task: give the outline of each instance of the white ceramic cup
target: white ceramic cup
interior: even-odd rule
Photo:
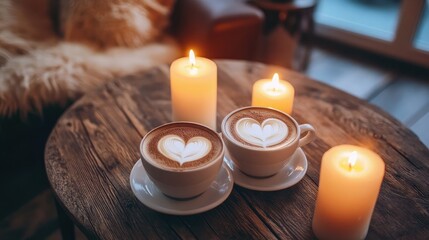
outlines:
[[[222,165],[224,156],[224,144],[221,137],[213,130],[205,126],[191,122],[172,122],[158,127],[148,132],[141,141],[140,146],[141,161],[149,177],[161,192],[170,197],[183,199],[198,196],[207,190],[216,178]],[[195,168],[187,169],[179,169],[164,167],[158,164],[156,164],[154,160],[151,160],[149,154],[145,151],[143,147],[146,140],[151,134],[156,134],[156,132],[161,130],[166,127],[174,127],[175,125],[179,126],[183,126],[203,128],[208,131],[214,133],[211,135],[218,137],[219,142],[221,145],[220,153],[216,155],[214,159],[207,163]]]
[[[273,175],[280,171],[289,161],[297,148],[305,145],[313,141],[316,136],[314,128],[309,124],[305,124],[299,125],[294,118],[287,114],[271,108],[257,107],[245,107],[236,110],[230,113],[224,118],[221,126],[222,130],[222,135],[228,152],[227,155],[241,171],[250,176],[259,177],[268,177]],[[274,147],[265,148],[249,146],[239,142],[231,136],[229,136],[226,130],[227,120],[235,114],[239,112],[248,109],[256,110],[260,109],[274,111],[281,114],[290,119],[296,129],[296,134],[295,138],[285,144],[281,144]],[[305,133],[303,137],[300,136]]]

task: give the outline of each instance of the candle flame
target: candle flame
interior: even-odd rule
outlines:
[[[195,66],[196,64],[194,51],[191,49],[189,53],[189,61],[192,66]]]
[[[279,77],[278,73],[275,73],[272,78],[273,91],[274,90],[275,92],[278,88],[279,90]]]
[[[357,153],[358,152],[354,151],[349,155],[348,164],[350,171],[356,163],[357,159]]]

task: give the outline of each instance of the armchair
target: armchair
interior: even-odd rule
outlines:
[[[200,56],[215,58],[250,59],[253,57],[257,43],[262,32],[262,27],[264,15],[261,10],[252,6],[241,0],[175,0],[174,7],[170,18],[169,31],[181,45],[183,50],[191,48],[195,48]],[[78,25],[90,25],[77,21],[71,24],[75,26],[72,31],[65,32],[64,28],[67,23],[65,19],[70,15],[70,11],[66,8],[73,8],[72,2],[77,0],[51,0],[52,15],[55,20],[54,25],[59,33],[65,36],[66,39],[76,40],[86,40],[90,39],[91,42],[97,42],[104,41],[104,44],[115,45],[124,45],[115,41],[115,38],[107,40],[95,35],[91,29],[80,29]],[[162,29],[165,24],[164,21],[156,21],[158,29]],[[83,13],[82,6],[79,10],[75,11],[75,15]],[[101,3],[94,3],[88,6],[95,6]],[[168,1],[173,2],[173,0],[169,0],[164,3],[166,6]],[[133,44],[125,44],[129,47]],[[104,32],[99,33],[101,36]]]
[[[263,18],[263,13],[258,9],[251,6],[240,0],[178,0],[174,9],[171,24],[171,30],[184,50],[191,48],[196,49],[199,55],[214,58],[244,59],[249,60],[254,58],[255,49],[262,31]]]

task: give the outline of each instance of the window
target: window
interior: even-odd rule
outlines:
[[[316,17],[317,22],[344,30],[354,32],[387,41],[392,41],[395,36],[395,30],[399,19],[400,1],[382,1],[332,0],[321,0],[315,17]]]
[[[317,24],[316,33],[322,36],[372,51],[424,66],[429,68],[429,1],[421,0],[320,0],[316,11],[315,18]]]
[[[429,51],[429,1],[426,5],[424,12],[421,19],[419,28],[416,35],[415,42],[415,47],[422,50],[427,51]]]

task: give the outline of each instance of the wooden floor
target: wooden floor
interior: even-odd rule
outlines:
[[[311,62],[305,73],[315,79],[341,89],[357,97],[364,99],[377,106],[397,119],[409,128],[413,130],[425,145],[429,147],[429,70],[386,60],[380,57],[366,54],[359,51],[350,51],[346,48],[342,46],[338,47],[334,50],[321,44],[311,55]]]
[[[429,70],[422,69],[391,61],[359,51],[352,51],[348,48],[320,41],[312,51],[310,63],[305,73],[315,79],[336,87],[368,101],[378,106],[398,119],[416,133],[425,144],[429,147]],[[52,193],[48,190],[47,181],[43,178],[42,183],[44,190],[40,190],[33,199],[16,199],[17,202],[26,202],[18,209],[9,209],[10,214],[0,220],[0,239],[61,239]],[[77,230],[77,239],[85,239],[82,233]],[[25,188],[31,189],[33,184],[41,183],[30,183]],[[9,186],[8,182],[3,182],[0,186]],[[12,189],[6,194],[14,194]],[[0,208],[8,208],[9,206],[2,206]]]

